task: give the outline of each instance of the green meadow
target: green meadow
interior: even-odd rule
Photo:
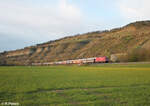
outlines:
[[[150,64],[146,64],[104,64],[100,65],[80,66],[20,66],[0,67],[0,104],[7,102],[19,103],[22,106],[87,106],[145,106],[150,106]]]

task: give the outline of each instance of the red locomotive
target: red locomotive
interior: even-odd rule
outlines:
[[[104,57],[96,57],[95,62],[96,63],[108,63],[108,59],[105,55]]]

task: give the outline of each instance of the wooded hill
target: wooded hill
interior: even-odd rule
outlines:
[[[5,62],[6,64],[25,65],[30,64],[36,62],[48,62],[65,60],[83,58],[92,57],[105,56],[110,57],[110,55],[115,54],[124,54],[129,52],[135,49],[136,48],[143,48],[150,49],[150,21],[142,21],[138,22],[135,22],[127,25],[121,28],[114,29],[109,31],[100,31],[88,33],[80,35],[73,36],[67,37],[53,41],[50,41],[42,44],[38,44],[35,46],[27,47],[23,49],[12,51],[4,52],[0,54],[0,57],[2,61],[0,63]]]

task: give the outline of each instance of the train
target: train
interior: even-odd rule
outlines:
[[[61,65],[74,64],[80,64],[78,65],[85,64],[99,63],[108,63],[109,61],[109,59],[105,56],[101,57],[99,57],[87,58],[79,59],[71,60],[59,61],[55,62],[51,62],[37,63],[32,63],[32,65]]]

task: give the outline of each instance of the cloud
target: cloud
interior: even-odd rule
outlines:
[[[150,9],[150,5],[149,7],[150,1],[148,0],[118,0],[118,5],[121,13],[124,18],[129,20],[132,21],[147,20],[149,20],[150,18],[150,11],[149,13]]]
[[[3,39],[3,45],[0,44],[4,48],[6,43],[7,45],[6,49],[7,48],[17,49],[21,47],[51,40],[60,38],[61,37],[72,34],[82,31],[83,23],[83,15],[81,11],[78,7],[73,4],[70,3],[66,0],[53,1],[49,2],[45,2],[41,0],[38,0],[38,2],[33,2],[33,0],[21,0],[23,1],[17,0],[0,0],[0,28],[0,37],[6,37],[4,38]],[[7,38],[11,40],[11,42],[8,42]],[[11,46],[14,45],[16,46]]]
[[[39,39],[44,39],[44,36],[46,40],[47,38],[51,39],[54,39],[64,34],[68,31],[68,33],[72,33],[77,31],[75,30],[79,30],[78,26],[82,21],[82,14],[81,12],[75,5],[71,4],[68,3],[67,0],[59,0],[59,2],[58,3],[40,4],[31,4],[27,3],[28,0],[23,3],[18,0],[13,1],[15,2],[10,2],[10,0],[4,0],[6,1],[1,1],[0,6],[0,32],[12,36],[16,36],[20,38],[24,38]]]

